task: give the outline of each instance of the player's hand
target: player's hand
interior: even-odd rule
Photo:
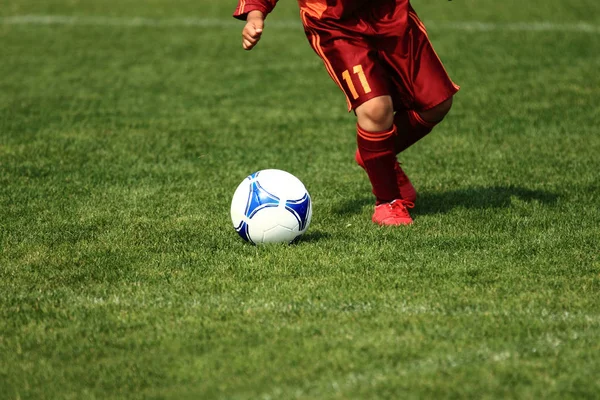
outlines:
[[[264,16],[262,12],[254,10],[256,11],[252,11],[248,14],[246,24],[242,32],[242,45],[245,50],[250,50],[257,44],[261,37],[264,25]]]

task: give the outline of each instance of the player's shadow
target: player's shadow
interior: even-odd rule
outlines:
[[[509,186],[494,186],[490,187],[477,187],[439,192],[418,191],[418,196],[414,214],[421,215],[445,213],[457,207],[477,209],[494,208],[509,208],[514,198],[527,202],[536,201],[546,205],[555,205],[558,199],[558,195],[547,191],[526,189],[521,187]],[[341,216],[359,213],[362,207],[373,204],[373,196],[364,196],[359,198],[349,199],[335,206],[333,210]]]
[[[558,199],[557,195],[548,191],[538,190],[533,190],[520,187],[510,186],[494,186],[492,187],[480,187],[449,191],[445,192],[425,192],[420,195],[418,199],[418,203],[415,208],[415,212],[421,215],[441,213],[447,212],[454,208],[458,207],[478,209],[491,208],[507,208],[511,206],[513,199],[517,199],[521,201],[528,202],[536,201],[546,205],[555,205]]]

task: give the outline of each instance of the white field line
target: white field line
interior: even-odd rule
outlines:
[[[14,16],[0,17],[0,25],[61,25],[84,26],[111,26],[134,27],[170,27],[181,28],[190,27],[213,28],[222,28],[241,27],[242,22],[232,19],[207,18],[199,17],[162,19],[158,18],[132,17],[84,16],[43,15],[18,15]],[[584,22],[565,23],[543,22],[496,23],[472,21],[452,22],[445,22],[425,21],[428,28],[439,30],[477,32],[499,31],[530,32],[574,32],[600,34],[600,24],[596,24]],[[268,23],[269,27],[284,29],[300,29],[300,22],[293,20],[278,20],[273,18]]]

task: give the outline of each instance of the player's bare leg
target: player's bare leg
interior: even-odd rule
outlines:
[[[365,130],[371,132],[378,132],[391,129],[393,124],[394,114],[392,99],[390,96],[379,96],[367,101],[356,108],[357,121],[360,127]]]
[[[390,128],[393,122],[394,118],[393,104],[390,96],[381,96],[368,101],[357,107],[356,112],[359,126],[368,131],[383,131]],[[396,160],[394,166],[396,178],[396,184],[399,190],[401,198],[411,203],[416,200],[416,192],[408,177],[404,172]],[[355,160],[361,167],[365,168],[361,155],[358,148],[355,154]],[[398,133],[397,128],[394,140],[396,143]]]
[[[430,123],[437,123],[441,122],[451,109],[453,102],[453,98],[452,96],[438,105],[428,110],[420,111],[419,114],[422,119]]]
[[[405,225],[413,222],[406,207],[413,207],[412,203],[402,199],[397,183],[395,143],[396,129],[393,122],[394,118],[393,102],[390,96],[379,96],[367,101],[356,108],[357,122],[357,134],[358,156],[368,175],[373,188],[373,192],[376,198],[376,205],[372,220],[381,225]]]

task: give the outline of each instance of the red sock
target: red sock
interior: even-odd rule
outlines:
[[[408,148],[431,132],[436,123],[431,123],[424,120],[421,117],[415,110],[407,110],[405,111],[400,111],[395,114],[394,121],[397,131],[395,138],[395,153],[398,154]]]
[[[357,141],[359,153],[362,159],[376,198],[378,204],[390,202],[401,197],[397,185],[395,168],[396,158],[394,151],[394,143],[396,128],[394,127],[387,131],[379,132],[368,132],[364,130],[357,125]]]

